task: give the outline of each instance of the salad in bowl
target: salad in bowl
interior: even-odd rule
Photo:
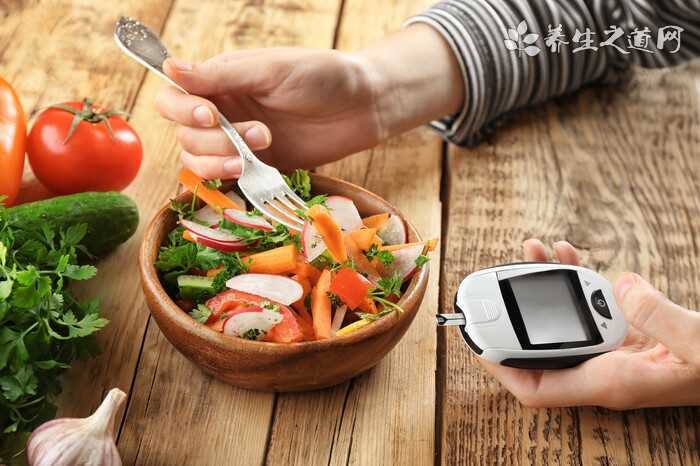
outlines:
[[[234,188],[225,193],[219,180],[203,180],[185,168],[180,175],[180,182],[193,194],[191,203],[170,202],[178,217],[178,221],[161,246],[154,264],[163,286],[170,296],[191,319],[215,332],[232,338],[285,344],[342,338],[395,312],[402,312],[399,301],[409,281],[429,260],[428,254],[436,247],[437,240],[409,242],[407,225],[399,215],[387,212],[363,217],[352,199],[338,195],[313,194],[309,172],[296,170],[287,179],[289,186],[305,201],[309,209],[292,213],[304,219],[304,229],[296,231],[275,222],[249,206]]]

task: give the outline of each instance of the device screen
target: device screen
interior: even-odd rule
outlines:
[[[530,343],[534,345],[561,342],[572,342],[590,340],[591,336],[567,272],[562,270],[553,272],[530,274],[509,279],[510,284],[521,315]]]

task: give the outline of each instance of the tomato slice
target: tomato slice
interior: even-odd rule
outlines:
[[[283,343],[303,341],[303,331],[295,316],[289,308],[283,305],[262,297],[234,290],[229,290],[219,294],[207,301],[206,305],[213,311],[206,325],[220,332],[223,331],[223,324],[226,319],[242,312],[260,312],[264,303],[271,303],[278,306],[283,317],[282,321],[270,329],[263,339],[265,341]],[[258,308],[256,311],[250,308]]]
[[[367,299],[369,291],[373,288],[372,283],[359,273],[349,268],[341,268],[335,275],[331,283],[330,291],[335,294],[346,304],[352,309],[360,307]]]

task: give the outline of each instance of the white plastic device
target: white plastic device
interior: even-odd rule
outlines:
[[[584,267],[552,263],[517,263],[480,270],[467,276],[459,286],[455,300],[455,314],[438,314],[438,325],[458,325],[465,342],[479,357],[511,367],[538,369],[550,369],[570,367],[615,348],[621,344],[627,332],[627,324],[615,301],[611,283],[597,273]]]

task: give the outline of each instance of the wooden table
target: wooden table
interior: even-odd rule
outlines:
[[[146,220],[175,193],[178,162],[174,125],[158,117],[152,103],[162,81],[125,58],[111,41],[112,26],[119,13],[138,17],[161,34],[176,56],[197,61],[225,50],[280,45],[353,49],[368,44],[429,4],[430,0],[379,1],[375,0],[128,0],[120,1],[60,0],[9,0],[0,4],[0,74],[16,85],[26,109],[32,115],[47,104],[91,96],[110,106],[129,110],[146,148],[141,174],[127,191],[139,204],[142,220],[138,235],[100,265],[100,275],[80,292],[102,296],[102,306],[111,323],[99,336],[103,355],[68,372],[61,414],[82,416],[92,411],[109,388],[117,386],[130,393],[128,407],[118,421],[118,443],[125,465],[289,465],[527,464],[596,465],[700,465],[700,409],[662,409],[616,412],[600,409],[526,409],[479,368],[456,333],[435,330],[434,313],[449,310],[460,277],[477,268],[521,258],[520,243],[533,235],[549,242],[565,238],[581,249],[585,262],[612,278],[624,270],[637,270],[679,302],[696,309],[700,302],[700,62],[680,69],[639,73],[621,92],[611,89],[590,90],[525,113],[476,149],[448,148],[435,133],[423,128],[319,170],[363,185],[400,206],[426,237],[442,237],[442,259],[434,255],[430,286],[422,310],[402,342],[373,370],[345,384],[319,392],[275,395],[234,389],[204,374],[171,347],[150,317],[139,286],[136,257]]]

